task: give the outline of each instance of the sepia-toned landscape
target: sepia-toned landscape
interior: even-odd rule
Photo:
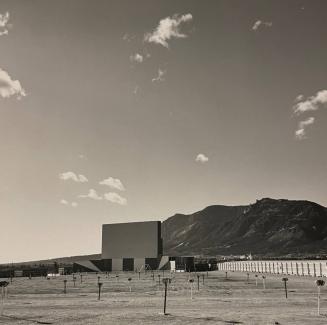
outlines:
[[[80,275],[76,274],[76,288],[73,283],[73,276],[61,276],[48,280],[44,278],[15,278],[9,288],[8,298],[5,302],[3,315],[0,319],[0,324],[132,324],[259,324],[316,325],[325,323],[327,319],[327,292],[322,291],[321,302],[321,315],[317,316],[317,288],[313,277],[289,277],[288,286],[288,296],[286,300],[282,276],[266,274],[266,289],[263,288],[262,274],[257,273],[257,287],[255,273],[250,273],[248,282],[246,273],[234,272],[228,272],[227,277],[225,272],[220,271],[197,273],[185,273],[153,272],[140,273],[140,280],[138,273],[84,274],[80,284]],[[167,308],[167,315],[163,315],[164,293],[164,285],[159,283],[159,277],[172,277],[172,282],[168,285]],[[98,276],[103,284],[100,301],[98,299]],[[67,293],[63,293],[64,285],[63,279],[67,279]],[[192,300],[190,279],[194,279],[193,285]],[[199,292],[197,286],[197,275],[199,275]]]

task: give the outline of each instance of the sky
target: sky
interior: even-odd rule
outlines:
[[[322,0],[263,0],[173,0],[69,0],[0,0],[0,215],[2,232],[0,236],[0,263],[4,263],[83,254],[101,253],[101,224],[108,223],[154,220],[163,220],[177,213],[192,213],[213,204],[244,205],[264,197],[311,200],[327,207],[326,185],[327,181],[327,67],[326,22],[327,2]]]

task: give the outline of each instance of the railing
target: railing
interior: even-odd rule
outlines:
[[[263,260],[261,261],[235,261],[219,263],[217,264],[218,270],[232,271],[261,273],[280,274],[303,276],[323,277],[327,277],[327,260],[314,260],[316,261],[308,260],[282,260],[274,260],[276,261],[268,260]]]

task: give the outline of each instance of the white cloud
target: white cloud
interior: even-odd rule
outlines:
[[[271,27],[272,27],[272,22],[266,22],[259,20],[257,20],[252,27],[252,31],[253,29],[254,31],[258,30],[260,26]]]
[[[322,105],[327,104],[327,90],[320,90],[313,96],[308,97],[307,99],[296,104],[293,108],[293,109],[296,114],[300,114],[309,111],[315,111],[319,109],[320,105]]]
[[[160,20],[159,24],[155,30],[151,33],[145,34],[144,39],[147,42],[159,44],[167,48],[169,47],[168,42],[171,38],[185,38],[188,36],[180,32],[180,26],[182,23],[191,21],[193,17],[190,13],[180,16],[176,14],[171,17],[167,17],[161,20]]]
[[[12,96],[16,95],[18,99],[21,99],[22,97],[26,96],[26,93],[24,89],[23,89],[19,80],[14,80],[10,77],[8,73],[0,68],[0,96],[3,98],[8,98]]]
[[[201,153],[199,154],[198,154],[195,160],[197,162],[204,163],[208,162],[209,158],[205,155]]]
[[[102,200],[103,198],[97,194],[96,190],[92,189],[90,189],[88,193],[89,194],[83,195],[79,195],[80,198],[89,198],[95,200]]]
[[[110,193],[105,193],[104,196],[105,200],[107,200],[113,203],[116,203],[120,205],[126,205],[127,203],[127,199],[123,197],[118,194],[113,192],[108,192]]]
[[[297,114],[301,114],[308,111],[314,111],[319,109],[320,105],[322,105],[327,104],[327,90],[322,90],[320,91],[319,91],[313,96],[308,97],[306,100],[298,102],[293,108],[294,112]],[[299,97],[300,96],[296,97],[299,98]]]
[[[296,139],[301,140],[307,137],[305,135],[305,130],[303,129],[299,129],[295,131],[295,135]]]
[[[9,31],[8,28],[10,27],[8,23],[10,17],[9,12],[4,13],[6,14],[0,14],[0,36],[5,35],[7,35]]]
[[[69,171],[67,172],[66,172],[59,174],[59,178],[66,181],[67,180],[72,180],[76,182],[83,183],[88,182],[88,180],[84,175],[80,174],[78,175],[73,172]]]
[[[315,120],[315,118],[314,117],[310,117],[305,120],[299,122],[298,127],[299,128],[295,131],[295,135],[296,139],[301,140],[306,138],[306,127],[313,124]]]
[[[125,189],[125,188],[120,179],[111,177],[106,178],[108,179],[104,179],[104,180],[99,182],[100,185],[105,185],[117,190],[124,191]]]
[[[294,114],[300,115],[304,113],[319,110],[323,106],[327,104],[327,90],[319,90],[315,95],[308,97],[304,101],[304,96],[302,95],[297,96],[295,101],[297,102],[293,107]],[[297,130],[295,131],[295,135],[296,139],[301,140],[306,138],[306,127],[314,123],[315,119],[314,117],[310,117],[305,120],[299,122]]]
[[[122,38],[123,40],[127,42],[131,42],[133,40],[134,36],[127,33],[125,33]]]
[[[137,84],[134,88],[133,92],[134,96],[135,94],[136,96],[139,91],[139,87]]]
[[[75,202],[73,202],[69,203],[67,200],[63,199],[59,202],[62,204],[67,206],[70,205],[75,208],[76,207],[79,205]]]
[[[158,72],[158,73],[156,77],[152,79],[152,82],[161,82],[165,80],[164,76],[166,75],[166,71],[162,70],[159,67]]]
[[[144,59],[142,55],[138,53],[134,53],[136,54],[130,56],[130,60],[131,62],[142,63]]]

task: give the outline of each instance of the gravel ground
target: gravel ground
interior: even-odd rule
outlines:
[[[317,315],[317,288],[312,277],[303,277],[289,276],[287,284],[288,288],[288,298],[285,297],[284,285],[280,276],[266,275],[266,289],[263,288],[262,274],[258,274],[258,286],[252,273],[248,282],[246,273],[228,272],[227,279],[225,272],[217,271],[206,273],[199,273],[200,291],[197,290],[197,274],[177,273],[172,275],[172,281],[168,288],[167,307],[167,315],[163,315],[163,308],[164,286],[157,281],[163,277],[162,272],[156,273],[153,280],[150,272],[141,274],[140,280],[137,273],[120,273],[117,282],[116,273],[107,275],[101,274],[102,289],[101,300],[98,300],[98,274],[84,274],[82,284],[78,274],[75,288],[73,284],[72,276],[67,276],[67,294],[63,292],[65,276],[50,279],[40,278],[14,278],[13,283],[8,286],[8,298],[4,300],[3,314],[0,318],[0,324],[132,324],[136,325],[151,324],[278,324],[310,325],[327,323],[327,289],[322,288],[321,295],[321,316]],[[193,289],[193,299],[191,299],[190,278],[194,278]],[[165,277],[171,276],[166,270]],[[128,278],[133,278],[129,283]]]

